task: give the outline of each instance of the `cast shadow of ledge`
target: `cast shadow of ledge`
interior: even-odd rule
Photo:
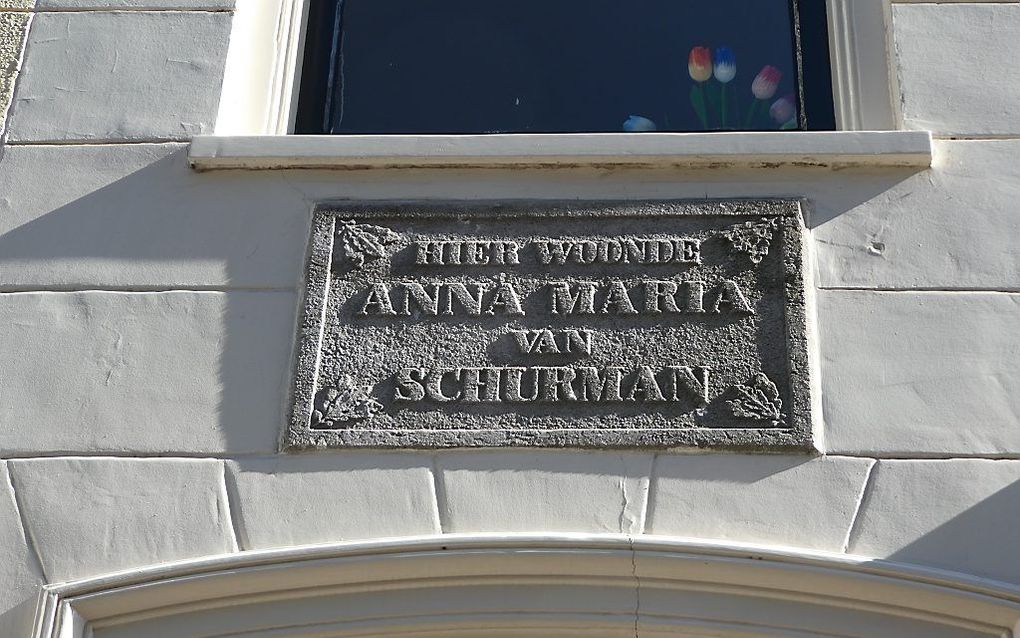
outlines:
[[[7,291],[88,291],[54,301],[60,308],[41,317],[30,332],[69,340],[64,355],[47,350],[50,360],[25,362],[29,370],[48,368],[50,386],[21,388],[30,396],[7,414],[13,422],[36,423],[36,427],[9,431],[0,438],[0,454],[13,455],[68,453],[156,454],[275,453],[289,378],[299,282],[312,207],[278,180],[252,179],[240,175],[198,176],[187,167],[185,146],[111,147],[7,148],[3,159],[12,188],[8,228],[0,237],[0,287]],[[17,303],[33,303],[47,295],[33,295]],[[60,204],[47,211],[40,201]]]
[[[192,375],[195,387],[213,380],[184,357],[166,363],[157,380],[140,359],[119,403],[97,382],[95,394],[83,393],[84,383],[61,389],[70,394],[41,413],[12,414],[16,420],[50,424],[31,435],[7,436],[0,445],[3,454],[76,453],[217,453],[238,454],[276,452],[290,380],[290,357],[312,207],[315,202],[343,199],[693,199],[709,197],[807,197],[811,225],[838,216],[907,178],[911,171],[758,170],[736,175],[710,171],[636,173],[618,170],[538,171],[281,171],[196,173],[187,168],[187,147],[172,145],[63,147],[6,147],[3,159],[10,204],[9,227],[0,237],[0,289],[8,291],[58,290],[193,291],[219,296],[214,302],[202,297],[196,312],[219,313],[222,335],[201,342],[215,371],[217,388],[175,393],[179,380]],[[129,406],[161,405],[150,413],[124,411]],[[76,405],[100,405],[82,418]],[[53,201],[52,210],[39,203]]]
[[[905,493],[885,502],[889,506],[870,511],[867,501],[862,508],[862,519],[848,550],[854,554],[880,557],[884,560],[939,569],[1020,586],[1020,561],[1017,557],[1017,548],[1020,544],[1020,479],[1010,484],[909,541],[913,527],[926,526],[929,519],[938,517],[942,505],[936,500],[914,499],[914,495]]]

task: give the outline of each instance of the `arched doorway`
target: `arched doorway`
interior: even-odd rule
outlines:
[[[944,573],[847,556],[643,536],[554,534],[486,534],[386,540],[242,553],[166,565],[46,588],[33,638],[236,637],[258,638],[465,637],[507,638],[521,636],[607,638],[647,636],[687,638],[850,637],[1000,638],[1009,635],[1020,619],[1020,593]]]

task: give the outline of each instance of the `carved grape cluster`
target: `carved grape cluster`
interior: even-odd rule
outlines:
[[[758,221],[748,221],[726,230],[722,233],[731,243],[735,249],[746,254],[755,265],[759,264],[768,254],[774,230],[778,227],[778,218],[763,218]]]

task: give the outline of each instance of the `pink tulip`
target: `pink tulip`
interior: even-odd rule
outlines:
[[[785,124],[796,116],[796,106],[793,94],[782,97],[776,100],[771,106],[769,112],[770,117],[778,124],[782,125]]]
[[[776,68],[766,64],[752,82],[752,92],[757,100],[767,100],[772,98],[778,89],[778,85],[782,77],[782,73]]]

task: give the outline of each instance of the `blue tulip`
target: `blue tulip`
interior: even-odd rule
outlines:
[[[725,84],[733,80],[736,74],[736,65],[735,56],[731,49],[727,47],[720,47],[715,49],[714,62],[714,76],[720,83]]]
[[[623,124],[622,127],[625,132],[647,132],[656,131],[657,127],[654,121],[644,117],[636,115],[630,115]]]

